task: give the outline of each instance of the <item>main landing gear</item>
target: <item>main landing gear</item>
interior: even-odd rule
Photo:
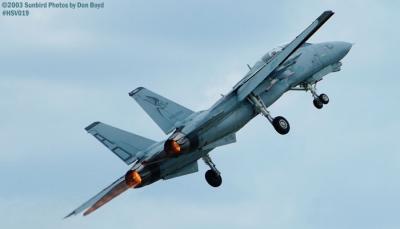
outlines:
[[[257,96],[253,94],[251,94],[247,97],[257,110],[259,112],[265,117],[268,119],[275,129],[279,134],[284,135],[288,133],[290,129],[290,127],[289,123],[284,117],[280,116],[273,118],[270,114],[262,100]]]
[[[222,178],[219,171],[218,170],[215,165],[212,161],[208,154],[202,157],[202,158],[204,161],[210,168],[205,174],[205,178],[208,184],[213,187],[219,187],[222,183]]]

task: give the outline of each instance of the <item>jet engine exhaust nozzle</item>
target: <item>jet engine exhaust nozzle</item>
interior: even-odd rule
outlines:
[[[130,188],[134,188],[142,183],[142,179],[140,175],[137,171],[131,170],[130,170],[126,173],[125,177],[125,181],[126,185],[130,187]]]
[[[182,148],[177,141],[173,140],[167,140],[164,145],[164,151],[170,154],[178,155],[182,153]]]
[[[174,156],[176,156],[189,152],[196,147],[197,147],[198,143],[197,136],[193,135],[187,135],[187,136],[181,133],[177,132],[176,131],[164,144],[164,151],[168,154]]]
[[[173,156],[177,156],[190,151],[191,147],[192,149],[189,139],[185,138],[183,138],[178,140],[170,139],[167,140],[164,145],[164,151],[168,154]]]

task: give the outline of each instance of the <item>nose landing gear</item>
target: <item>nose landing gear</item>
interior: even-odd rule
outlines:
[[[328,104],[329,102],[329,97],[325,94],[320,94],[318,97],[320,101],[322,101],[323,104]]]
[[[323,105],[325,105],[329,103],[329,98],[326,94],[322,94],[318,95],[316,91],[316,84],[312,84],[314,85],[307,83],[309,84],[301,84],[298,86],[291,89],[291,90],[295,90],[300,91],[298,90],[305,91],[310,91],[314,99],[313,98],[313,103],[316,108],[319,109],[323,108]]]
[[[316,98],[314,98],[313,102],[314,106],[318,109],[322,109],[323,107],[323,103],[320,99]]]
[[[314,98],[313,103],[316,108],[319,109],[323,108],[324,103],[325,105],[329,103],[329,98],[326,94],[322,94],[318,95],[316,92],[316,86],[308,85],[306,86],[306,90],[310,90],[311,93]]]
[[[314,96],[314,98],[313,103],[316,108],[319,109],[323,108],[324,103],[325,105],[329,103],[329,97],[325,94],[321,94],[318,96]]]

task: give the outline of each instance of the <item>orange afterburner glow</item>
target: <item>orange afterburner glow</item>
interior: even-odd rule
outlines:
[[[125,178],[126,185],[132,188],[134,188],[140,184],[141,184],[142,180],[141,176],[140,175],[137,171],[133,171],[131,170],[126,173]]]
[[[179,144],[174,140],[172,140],[170,144],[171,148],[171,149],[175,154],[179,154],[181,152],[181,148]]]

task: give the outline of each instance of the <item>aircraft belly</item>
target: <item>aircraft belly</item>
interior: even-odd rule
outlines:
[[[215,141],[221,138],[230,134],[234,133],[240,129],[249,121],[253,118],[256,114],[253,108],[247,100],[244,100],[238,107],[224,117],[224,119],[214,125],[214,126],[199,134],[199,141],[201,146],[206,145]]]
[[[212,149],[208,149],[210,150],[199,150],[173,158],[171,158],[160,163],[159,168],[160,166],[160,178],[166,177],[173,172],[186,166],[187,165],[197,161],[199,159],[209,153]]]
[[[167,174],[167,175],[162,177],[164,180],[171,179],[178,177],[183,176],[194,173],[198,172],[198,164],[196,160],[195,162],[193,162],[172,172]]]
[[[305,80],[307,81],[305,82],[312,83],[317,82],[321,80],[326,75],[332,72],[340,71],[341,63],[339,62],[336,63],[331,65],[329,65],[321,69],[317,72],[313,74]]]
[[[260,94],[260,96],[264,103],[267,107],[271,105],[277,100],[288,90],[290,86],[288,80],[284,79],[283,79],[274,84],[269,90],[264,92],[265,93]]]

